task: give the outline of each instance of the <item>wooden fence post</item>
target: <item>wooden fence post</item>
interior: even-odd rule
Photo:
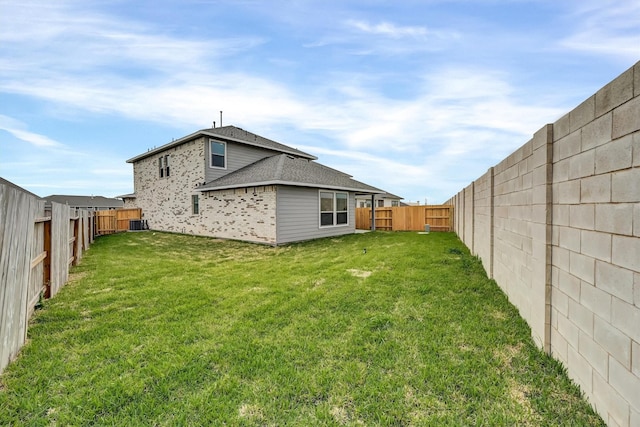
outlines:
[[[44,250],[46,253],[46,257],[43,262],[43,284],[45,289],[44,292],[44,298],[51,298],[51,222],[52,220],[50,216],[49,218],[44,224]]]

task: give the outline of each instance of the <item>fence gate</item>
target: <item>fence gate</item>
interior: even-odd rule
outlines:
[[[129,224],[130,220],[141,220],[142,216],[142,210],[139,208],[133,208],[127,209],[104,210],[95,212],[95,235],[106,235],[129,230]]]

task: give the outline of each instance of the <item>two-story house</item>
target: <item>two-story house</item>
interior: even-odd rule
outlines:
[[[297,241],[355,233],[356,196],[365,195],[372,197],[385,191],[355,180],[350,175],[316,163],[317,157],[233,126],[204,129],[129,159],[134,168],[134,193],[124,196],[125,207],[141,207],[145,219],[151,229],[255,242],[276,245]]]

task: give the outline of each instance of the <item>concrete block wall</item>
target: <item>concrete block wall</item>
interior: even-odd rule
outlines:
[[[532,139],[450,200],[462,214],[463,224],[456,224],[455,229],[473,253],[480,257],[490,277],[494,278],[530,325],[532,336],[539,346],[563,363],[572,379],[577,383],[609,426],[640,426],[640,61],[554,123],[541,128]],[[476,197],[466,197],[470,188]],[[485,188],[491,180],[493,189]]]
[[[473,201],[474,209],[473,239],[474,245],[474,253],[479,256],[489,277],[493,279],[493,223],[494,213],[493,211],[494,169],[490,168],[482,177],[475,181],[473,189],[474,189]]]
[[[467,246],[473,250],[474,246],[474,241],[473,239],[474,233],[473,229],[475,217],[474,216],[474,206],[473,202],[474,196],[474,183],[472,183],[467,187],[465,188],[463,193],[464,205],[463,215],[464,221],[463,236],[463,240]]]
[[[640,207],[640,162],[636,161],[640,153],[640,86],[634,83],[635,76],[640,76],[640,64],[636,65],[604,87],[554,124],[553,165],[552,283],[551,340],[551,354],[565,363],[570,375],[590,398],[603,418],[612,425],[633,425],[632,420],[640,411],[640,359],[634,360],[634,351],[639,352],[640,332],[640,283],[637,279],[640,268],[640,224],[634,214]]]
[[[548,349],[549,322],[546,316],[551,273],[550,268],[550,247],[548,243],[550,207],[550,174],[547,170],[551,147],[551,126],[545,126],[537,132],[531,140],[489,171],[493,176],[493,249],[491,265],[493,277],[510,299],[519,309],[522,316],[531,326],[533,339],[542,347]],[[476,253],[482,258],[482,254]]]

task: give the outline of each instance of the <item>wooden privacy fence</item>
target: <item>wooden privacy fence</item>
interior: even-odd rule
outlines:
[[[53,297],[68,280],[69,268],[80,260],[83,253],[93,241],[93,215],[88,211],[77,211],[66,205],[52,203],[50,210],[45,210],[45,201],[6,181],[0,179],[0,373],[16,355],[26,340],[28,320],[41,297]]]
[[[130,209],[121,209],[97,211],[95,213],[95,235],[101,235],[112,234],[118,232],[130,230],[130,220],[141,220],[142,216],[142,212],[140,208],[132,208]]]
[[[424,231],[425,225],[429,225],[431,231],[451,231],[453,224],[453,206],[449,205],[424,205],[420,206],[413,206],[391,207],[375,208],[375,230],[398,231]],[[371,208],[356,208],[356,229],[371,229]]]

